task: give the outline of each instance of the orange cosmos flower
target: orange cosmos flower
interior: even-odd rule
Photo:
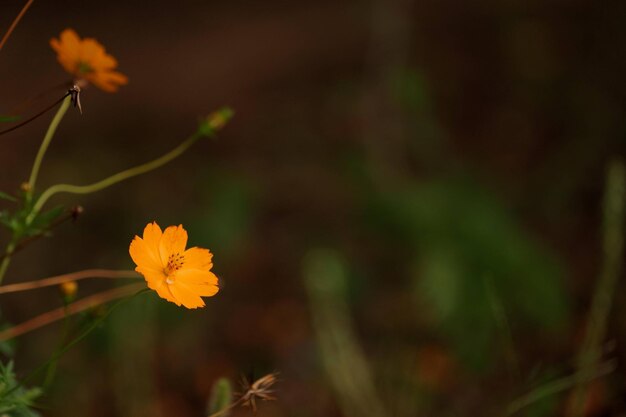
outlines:
[[[155,221],[146,226],[143,233],[143,239],[136,235],[131,243],[129,251],[132,258],[137,266],[135,270],[144,276],[148,287],[156,291],[160,297],[178,305],[182,305],[190,309],[205,306],[201,296],[214,296],[218,291],[218,279],[210,270],[212,266],[212,255],[209,250],[196,247],[185,250],[188,236],[182,225],[166,227],[164,233]]]
[[[68,28],[63,31],[58,39],[54,38],[50,39],[50,45],[57,53],[58,60],[65,70],[80,80],[86,80],[103,90],[109,92],[115,92],[119,86],[127,84],[128,78],[123,74],[114,70],[117,66],[117,62],[115,58],[107,54],[103,46],[93,38],[86,38],[82,40],[73,29]]]

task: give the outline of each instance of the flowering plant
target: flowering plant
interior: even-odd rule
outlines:
[[[21,116],[1,116],[0,120],[6,127],[0,129],[0,135],[8,134],[56,107],[56,112],[48,127],[34,161],[29,178],[15,193],[0,192],[0,198],[6,207],[0,210],[0,226],[6,229],[10,236],[4,250],[0,252],[0,295],[58,285],[64,297],[62,306],[13,326],[6,323],[0,331],[0,347],[8,354],[11,350],[7,342],[21,335],[72,315],[117,300],[104,314],[85,325],[74,338],[64,344],[52,354],[51,358],[29,376],[21,380],[15,378],[12,361],[5,365],[0,362],[0,415],[37,416],[33,403],[41,392],[38,388],[25,389],[41,371],[53,369],[60,356],[97,326],[119,304],[151,289],[160,297],[179,306],[193,309],[206,306],[203,298],[215,295],[219,290],[217,277],[212,271],[212,255],[209,250],[198,247],[186,248],[188,235],[182,225],[166,227],[163,231],[154,220],[146,225],[142,237],[135,236],[129,247],[130,256],[136,265],[135,271],[96,269],[83,270],[28,282],[3,283],[13,257],[37,239],[48,237],[56,226],[67,220],[75,219],[84,212],[81,206],[47,209],[50,199],[60,193],[82,195],[100,191],[120,182],[156,169],[182,155],[200,139],[214,136],[229,121],[233,113],[229,108],[223,108],[202,119],[194,133],[170,151],[156,159],[111,175],[99,181],[87,185],[57,184],[40,191],[38,179],[46,152],[64,116],[72,104],[82,110],[80,98],[82,90],[91,85],[111,94],[128,83],[128,77],[116,70],[118,63],[95,38],[81,38],[73,29],[67,28],[49,42],[60,64],[72,77],[67,91],[52,105],[24,121]],[[77,299],[78,280],[90,278],[132,279],[137,281]],[[29,0],[0,43],[1,50],[19,20],[31,4]],[[256,394],[250,393],[245,402],[252,403]],[[139,282],[143,276],[145,283]]]

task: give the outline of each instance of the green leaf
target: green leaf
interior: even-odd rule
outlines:
[[[232,387],[230,381],[226,378],[219,378],[213,385],[208,405],[208,414],[211,415],[224,410],[231,405],[233,398]],[[228,417],[229,413],[225,412],[221,415]]]
[[[2,210],[1,212],[0,210],[0,224],[4,225],[6,227],[10,230],[14,232],[18,227],[18,223],[20,223],[16,220],[15,216],[12,216],[10,212],[6,210]]]
[[[20,116],[14,116],[4,115],[0,115],[0,123],[9,123],[14,122],[20,119]]]
[[[58,206],[50,210],[39,214],[38,214],[29,225],[24,227],[22,234],[25,236],[30,236],[42,233],[44,231],[49,228],[49,227],[66,209],[62,206]]]
[[[0,191],[0,199],[9,200],[7,201],[17,202],[17,198],[11,195],[4,192]]]

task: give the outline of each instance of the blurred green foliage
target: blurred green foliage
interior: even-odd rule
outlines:
[[[419,306],[427,303],[433,316],[435,326],[445,334],[460,357],[472,368],[484,369],[493,353],[499,317],[493,307],[494,295],[505,308],[503,312],[513,322],[521,322],[548,330],[555,330],[566,323],[568,309],[566,293],[562,285],[562,270],[556,259],[527,235],[504,205],[486,191],[468,180],[451,180],[411,185],[403,189],[382,195],[372,205],[370,214],[379,227],[402,238],[413,250],[414,294]]]
[[[42,393],[38,388],[27,389],[21,386],[16,380],[13,370],[13,363],[9,362],[7,365],[0,363],[0,415],[7,415],[13,417],[37,417],[40,415],[31,408],[35,399]]]
[[[242,244],[248,235],[255,208],[255,190],[250,181],[246,179],[225,171],[214,170],[213,175],[208,176],[205,185],[205,192],[210,198],[202,212],[192,219],[190,226],[199,240],[210,243],[212,251],[220,255],[221,259],[230,259],[238,254]],[[209,209],[208,214],[205,210],[208,205]]]

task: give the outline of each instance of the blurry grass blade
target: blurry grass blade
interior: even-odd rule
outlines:
[[[208,414],[212,415],[222,411],[221,416],[226,417],[230,414],[228,409],[232,403],[233,395],[231,382],[226,378],[219,378],[213,385],[208,405]]]
[[[601,274],[595,289],[587,321],[585,339],[580,349],[578,360],[578,369],[584,376],[592,371],[601,358],[601,347],[606,337],[607,325],[616,287],[622,270],[623,258],[623,233],[626,198],[626,168],[622,159],[615,159],[609,164],[607,170],[605,192],[603,206],[603,246],[604,256]],[[581,378],[573,394],[573,404],[568,415],[575,417],[582,416],[585,402],[585,390],[588,378]]]
[[[347,267],[337,252],[329,250],[316,250],[309,253],[305,259],[303,269],[304,278],[310,302],[317,341],[322,361],[335,392],[339,404],[345,416],[384,417],[388,415],[377,391],[370,366],[358,341],[346,301],[347,277]]]

